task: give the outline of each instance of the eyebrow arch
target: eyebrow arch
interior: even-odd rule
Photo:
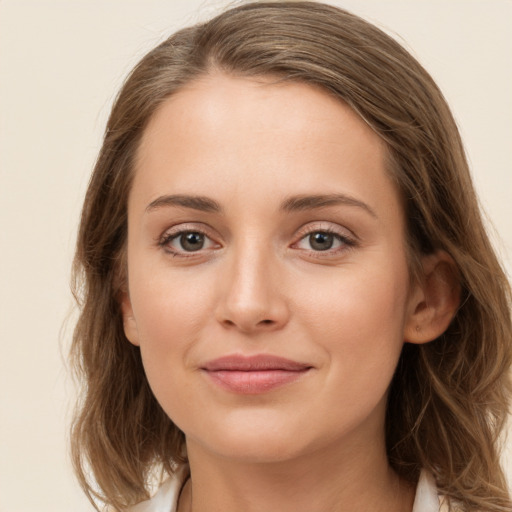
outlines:
[[[377,215],[371,207],[365,203],[353,197],[343,194],[328,194],[324,195],[301,195],[292,197],[284,201],[281,206],[281,210],[288,212],[301,211],[339,205],[344,205],[362,208],[373,217],[377,219]]]
[[[174,206],[183,207],[206,212],[220,213],[222,210],[221,206],[215,200],[203,196],[181,195],[163,195],[152,201],[146,208],[146,213],[163,207]]]

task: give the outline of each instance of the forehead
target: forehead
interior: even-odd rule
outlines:
[[[387,150],[384,142],[352,109],[320,88],[303,83],[289,82],[276,83],[273,79],[236,78],[216,73],[196,80],[165,101],[150,120],[138,151],[134,186],[149,200],[159,193],[166,192],[208,195],[212,192],[228,195],[235,192],[253,195],[279,191],[290,194],[325,193],[343,181],[344,192],[361,193],[365,188],[377,193],[388,192],[387,200],[396,202],[396,192],[385,168]]]
[[[156,134],[164,126],[168,129],[180,124],[180,133],[189,134],[188,127],[193,130],[213,128],[237,128],[242,125],[249,126],[254,133],[263,130],[268,133],[278,130],[288,130],[295,133],[302,129],[316,128],[309,133],[310,138],[321,138],[333,128],[337,130],[340,139],[346,130],[357,131],[363,142],[371,139],[385,147],[379,136],[342,100],[321,87],[303,82],[281,80],[276,77],[236,77],[216,72],[211,75],[204,75],[189,83],[164,101],[153,115],[143,135],[142,147],[150,145]],[[335,127],[333,121],[339,121]],[[343,123],[343,130],[339,131]]]

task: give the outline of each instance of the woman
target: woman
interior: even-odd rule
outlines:
[[[508,285],[483,228],[458,131],[444,99],[427,73],[401,46],[367,22],[334,7],[309,2],[253,3],[234,8],[206,23],[180,31],[144,57],[127,80],[113,108],[102,149],[85,200],[74,265],[83,309],[75,332],[74,357],[87,388],[73,428],[74,463],[85,491],[119,510],[140,502],[135,511],[328,510],[422,511],[439,510],[512,510],[496,447],[508,407],[511,331]],[[144,502],[161,469],[169,478],[152,500]],[[85,476],[89,465],[99,490]]]

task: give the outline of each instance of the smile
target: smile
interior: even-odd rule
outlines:
[[[236,355],[220,358],[206,363],[201,369],[215,384],[228,391],[241,394],[260,394],[296,381],[309,372],[313,366],[274,356],[260,355],[247,357]]]

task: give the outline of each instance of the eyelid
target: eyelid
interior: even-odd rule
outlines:
[[[355,243],[360,239],[349,229],[336,223],[323,221],[318,222],[310,222],[303,226],[299,229],[296,237],[296,241],[297,241],[312,233],[317,232],[325,232],[340,236],[342,238],[353,241]]]

